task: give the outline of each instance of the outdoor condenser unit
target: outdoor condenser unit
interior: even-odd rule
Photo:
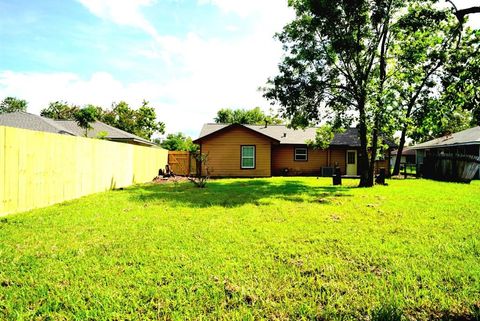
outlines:
[[[334,173],[334,168],[332,167],[322,167],[321,170],[321,176],[324,177],[332,177]]]

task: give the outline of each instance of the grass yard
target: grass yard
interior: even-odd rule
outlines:
[[[120,320],[133,319],[204,320],[208,319],[247,320],[269,319],[274,320],[342,320],[357,319],[370,320],[431,319],[480,320],[480,181],[465,185],[419,180],[391,180],[388,187],[379,186],[371,189],[353,188],[357,181],[343,181],[348,186],[332,187],[329,179],[301,178],[273,178],[249,180],[222,180],[211,182],[206,190],[200,190],[187,183],[137,187],[95,195],[47,208],[0,218],[0,320]]]

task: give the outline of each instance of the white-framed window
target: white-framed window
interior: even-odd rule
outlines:
[[[245,146],[241,146],[241,168],[244,169],[254,169],[255,167],[255,146],[253,145],[243,145]]]
[[[294,160],[297,161],[307,161],[308,159],[308,149],[305,147],[296,147],[294,153]]]

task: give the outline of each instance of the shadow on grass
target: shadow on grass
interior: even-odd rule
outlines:
[[[231,181],[217,180],[209,182],[206,189],[199,189],[188,183],[153,185],[132,189],[129,192],[131,197],[134,201],[145,202],[167,201],[171,206],[185,206],[197,208],[202,208],[214,206],[218,206],[229,208],[240,206],[247,204],[260,205],[266,205],[270,204],[272,198],[292,202],[304,203],[308,202],[312,203],[327,204],[336,198],[350,196],[347,192],[351,188],[332,186],[316,186],[308,185],[301,181],[291,180],[287,180],[283,182],[265,180],[250,180],[247,179]]]

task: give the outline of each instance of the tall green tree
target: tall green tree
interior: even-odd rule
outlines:
[[[283,43],[286,54],[279,66],[279,74],[270,80],[265,90],[265,97],[281,105],[282,115],[289,120],[293,127],[304,127],[317,124],[326,120],[347,122],[356,121],[358,125],[361,147],[358,155],[360,171],[360,187],[373,186],[374,176],[372,162],[376,157],[378,138],[382,133],[383,119],[390,116],[385,109],[385,95],[381,89],[386,77],[386,48],[389,44],[389,29],[395,17],[404,6],[404,2],[395,0],[293,0],[288,3],[296,12],[296,19],[288,24],[276,37]]]
[[[442,71],[439,76],[438,93],[434,95],[425,103],[425,107],[419,111],[419,115],[414,115],[414,123],[411,130],[410,137],[417,141],[422,141],[459,131],[471,127],[480,125],[480,84],[480,30],[473,30],[467,29],[463,38],[456,49],[447,61]]]
[[[88,137],[88,130],[92,129],[92,128],[91,124],[96,121],[97,117],[97,109],[93,106],[90,105],[79,110],[74,114],[74,118],[78,125],[79,126],[85,130],[85,137]]]
[[[136,135],[149,139],[156,133],[165,134],[165,124],[156,120],[156,112],[154,108],[149,106],[149,102],[144,100],[141,107],[136,110],[136,122],[135,131]]]
[[[81,108],[75,105],[71,105],[64,101],[56,101],[50,103],[49,106],[41,110],[40,114],[41,116],[57,120],[74,120],[75,118],[74,116]]]
[[[159,133],[163,134],[165,130],[165,124],[156,120],[156,112],[154,108],[150,106],[147,101],[143,101],[139,109],[132,109],[126,102],[122,101],[121,102],[112,104],[112,108],[108,110],[98,106],[92,105],[85,105],[89,110],[96,109],[96,119],[112,126],[150,140],[155,133]],[[48,107],[41,110],[41,116],[57,120],[76,120],[75,116],[80,109],[80,107],[61,101],[51,102]]]
[[[255,125],[268,123],[269,124],[281,124],[282,120],[278,116],[274,115],[272,111],[268,114],[265,113],[258,107],[251,109],[222,109],[217,112],[217,116],[214,119],[216,123],[229,124],[248,124]]]
[[[198,145],[194,144],[192,141],[191,137],[188,137],[182,133],[178,132],[180,133],[172,134],[168,134],[166,139],[161,143],[161,147],[168,150],[173,151],[187,151],[196,152],[198,149]]]
[[[6,113],[10,113],[20,111],[26,112],[28,104],[26,100],[19,99],[14,97],[7,97],[1,101],[0,104],[0,114]]]
[[[412,136],[412,132],[419,132],[415,125],[427,123],[428,110],[440,115],[445,110],[444,106],[431,101],[433,97],[437,96],[443,89],[440,83],[441,75],[444,71],[447,62],[455,57],[459,44],[463,41],[462,32],[462,26],[450,9],[439,10],[421,3],[410,6],[408,12],[399,19],[394,28],[395,45],[391,54],[395,57],[395,72],[392,78],[392,86],[397,94],[397,102],[399,106],[397,119],[401,133],[398,152],[402,153],[407,135]],[[399,174],[400,168],[400,158],[397,158],[393,171],[393,175]],[[443,123],[436,123],[441,127]],[[420,128],[425,128],[422,124]]]
[[[104,112],[102,116],[101,121],[115,127],[144,138],[149,139],[156,133],[164,134],[165,130],[165,124],[156,120],[156,113],[155,108],[149,106],[149,102],[145,101],[142,102],[142,106],[136,110],[131,108],[126,102],[122,101],[121,102],[112,104],[112,109]]]

